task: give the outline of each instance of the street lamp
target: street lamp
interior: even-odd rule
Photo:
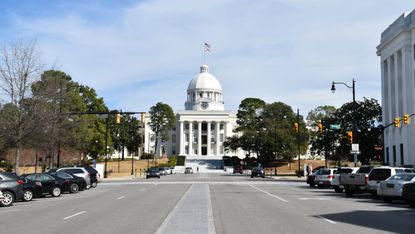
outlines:
[[[352,89],[353,99],[353,106],[355,107],[356,102],[355,99],[355,82],[356,82],[353,78],[352,82],[352,86],[345,84],[347,83],[342,82],[338,82],[332,81],[331,93],[332,92],[334,94],[336,90],[335,85],[336,84],[342,84],[346,86],[347,88]],[[353,132],[356,132],[355,118],[353,113],[352,120],[352,127],[353,125],[352,133],[353,135]],[[356,160],[355,162],[355,167],[356,165]],[[352,141],[351,143],[353,143],[353,138]]]

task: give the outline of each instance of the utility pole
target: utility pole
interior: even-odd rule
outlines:
[[[298,123],[297,130],[297,135],[298,151],[298,177],[301,177],[300,166],[300,137],[299,126],[300,120],[299,109],[297,109],[297,125]]]

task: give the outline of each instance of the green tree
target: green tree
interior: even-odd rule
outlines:
[[[228,137],[224,143],[225,150],[229,151],[232,150],[234,151],[240,148],[241,149],[248,152],[247,156],[251,156],[251,152],[258,152],[259,147],[257,138],[258,136],[261,119],[261,115],[262,111],[266,104],[263,100],[256,98],[245,98],[241,103],[238,110],[237,117],[237,121],[238,127],[233,131],[236,133],[241,133],[231,137]]]
[[[155,149],[156,154],[157,156],[157,154],[159,139],[163,141],[167,141],[169,138],[169,134],[172,129],[173,129],[175,120],[174,113],[172,109],[168,104],[163,104],[165,103],[158,102],[156,105],[151,107],[149,112],[150,116],[150,121],[149,125],[151,129],[155,134],[156,136],[155,143],[156,151]]]

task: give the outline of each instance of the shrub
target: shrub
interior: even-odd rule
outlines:
[[[177,166],[184,166],[185,164],[186,156],[177,156],[176,163]]]

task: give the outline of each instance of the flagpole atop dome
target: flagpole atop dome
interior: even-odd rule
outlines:
[[[206,55],[209,51],[210,54],[210,47],[211,47],[206,41],[204,44],[204,64],[206,64]]]

